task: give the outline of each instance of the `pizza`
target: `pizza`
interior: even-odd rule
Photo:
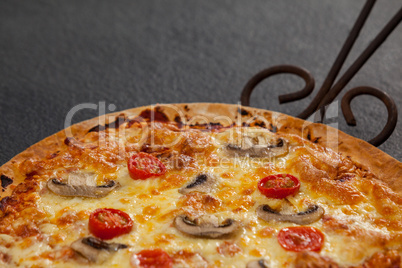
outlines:
[[[328,126],[305,121],[279,113],[253,108],[226,104],[195,103],[147,106],[107,115],[74,125],[39,142],[18,155],[0,168],[2,191],[0,206],[0,267],[130,267],[135,268],[166,267],[175,268],[244,267],[248,268],[281,267],[366,267],[401,267],[402,241],[402,170],[400,162],[367,143]]]

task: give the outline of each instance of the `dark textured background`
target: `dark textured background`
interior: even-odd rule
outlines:
[[[207,102],[238,103],[242,87],[252,75],[264,68],[280,64],[294,64],[309,69],[316,79],[317,86],[321,85],[365,1],[349,0],[325,1],[320,0],[218,1],[157,0],[129,1],[8,1],[0,0],[0,165],[32,144],[62,129],[66,115],[71,108],[78,104],[87,102],[113,104],[120,110],[154,103]],[[349,84],[347,88],[363,85],[378,87],[391,94],[402,111],[402,26],[400,25]],[[286,74],[266,80],[256,90],[251,99],[251,105],[296,115],[309,103],[313,96],[300,101],[279,106],[277,98],[279,94],[298,90],[304,82]],[[358,121],[358,128],[347,127],[340,111],[335,121],[343,131],[364,139],[369,139],[378,133],[386,122],[386,110],[381,102],[371,97],[362,96],[352,102]],[[350,64],[401,5],[401,0],[379,0],[347,61]],[[401,144],[402,126],[400,121],[393,135],[380,148],[397,159],[402,160]],[[97,116],[97,111],[88,109],[75,114],[74,123]]]

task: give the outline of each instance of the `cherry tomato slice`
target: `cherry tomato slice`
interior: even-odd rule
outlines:
[[[135,179],[139,179],[143,180],[153,176],[160,176],[166,173],[166,168],[164,164],[160,160],[153,156],[143,152],[132,155],[128,161],[128,168],[131,178]]]
[[[305,226],[301,226],[297,227],[289,227],[281,229],[277,237],[279,243],[285,250],[298,252],[301,251],[314,251],[318,252],[322,249],[324,241],[324,234],[319,230],[313,227]]]
[[[101,239],[107,240],[130,232],[133,226],[133,222],[128,214],[120,210],[109,208],[100,208],[92,212],[89,218],[89,222],[88,227],[90,232],[95,236]]]
[[[160,249],[150,249],[148,250],[143,250],[138,253],[133,255],[130,262],[132,267],[135,268],[172,268],[173,266],[173,262],[170,256],[164,251]]]
[[[264,178],[260,180],[258,184],[258,188],[260,192],[269,198],[273,198],[280,199],[287,197],[287,196],[296,194],[299,190],[300,186],[300,182],[297,178],[292,175],[288,174],[277,174],[275,175],[271,175]]]

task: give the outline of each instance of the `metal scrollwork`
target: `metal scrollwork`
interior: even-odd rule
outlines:
[[[372,145],[377,146],[382,145],[383,141],[387,140],[392,133],[396,126],[398,117],[397,107],[394,101],[389,95],[382,91],[378,89],[371,87],[357,87],[348,91],[343,97],[341,103],[341,108],[344,116],[348,125],[356,126],[356,120],[351,109],[350,104],[352,99],[360,95],[370,95],[375,97],[379,99],[384,103],[387,108],[388,113],[388,117],[387,122],[382,131],[374,138],[369,141]]]
[[[305,110],[300,113],[297,117],[305,119],[320,111],[319,122],[322,122],[325,117],[325,107],[329,105],[339,94],[370,57],[376,51],[402,20],[402,7],[391,19],[367,47],[336,82],[335,81],[345,61],[369,15],[376,1],[377,0],[367,0],[343,46],[316,96]],[[314,78],[307,70],[293,65],[281,65],[271,67],[259,72],[249,80],[243,89],[241,96],[241,104],[245,106],[249,106],[250,98],[253,89],[263,80],[273,75],[280,74],[293,74],[302,78],[306,84],[304,88],[297,92],[279,96],[279,100],[280,104],[294,101],[302,99],[308,96],[314,89]],[[360,95],[365,94],[371,95],[380,99],[386,105],[388,112],[388,120],[383,130],[374,138],[368,142],[377,147],[389,138],[396,126],[397,118],[397,108],[393,100],[385,93],[378,89],[365,86],[367,87],[359,87],[349,90],[344,96],[341,104],[343,113],[346,120],[349,125],[356,125],[356,121],[350,108],[350,103],[352,99]]]

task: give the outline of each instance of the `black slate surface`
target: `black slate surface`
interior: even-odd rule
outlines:
[[[267,67],[280,64],[295,64],[310,70],[316,79],[317,87],[321,85],[365,1],[346,0],[330,1],[315,0],[295,1],[288,0],[248,1],[194,1],[180,0],[160,1],[154,0],[132,1],[0,1],[0,165],[36,142],[64,128],[65,117],[72,108],[81,103],[112,104],[119,110],[156,103],[199,102],[238,103],[242,87],[252,75]],[[347,89],[363,85],[378,87],[390,94],[402,111],[402,26],[400,25],[348,85]],[[294,115],[303,110],[316,92],[304,100],[283,105],[278,104],[277,95],[295,91],[304,86],[301,80],[288,75],[280,75],[265,81],[256,89],[251,99],[251,105]],[[353,128],[347,126],[339,109],[330,121],[331,125],[338,125],[340,129],[357,137],[368,139],[379,133],[386,120],[386,109],[379,100],[363,96],[352,102],[359,126]],[[346,64],[350,64],[401,6],[401,0],[378,0]],[[402,127],[400,121],[393,135],[380,148],[398,160],[402,159],[401,145]],[[98,111],[87,109],[76,113],[72,121],[78,122],[98,115]]]

